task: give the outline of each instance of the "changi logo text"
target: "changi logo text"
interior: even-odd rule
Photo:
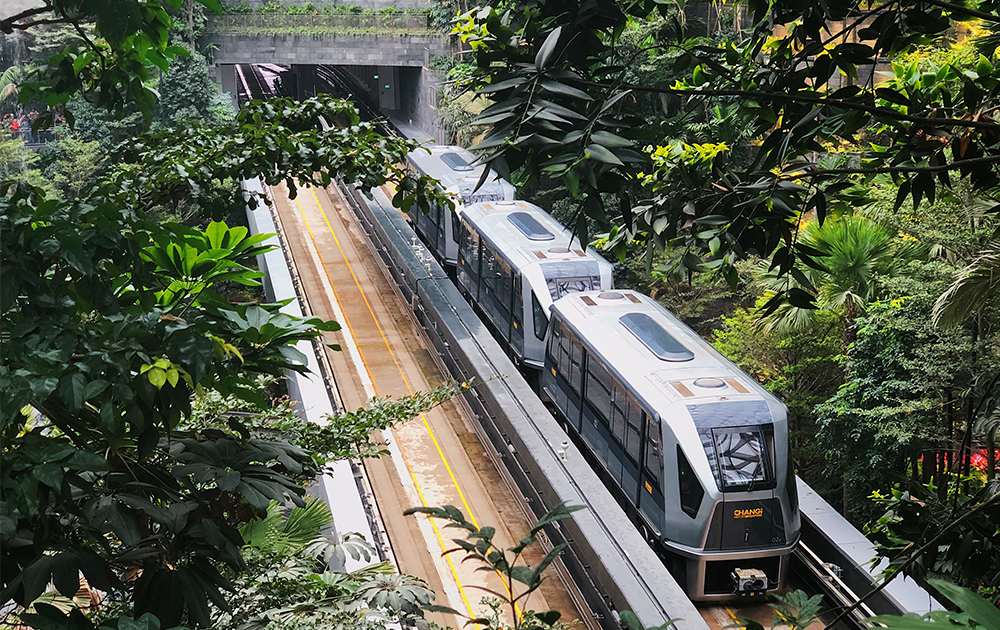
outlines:
[[[733,516],[737,519],[746,518],[757,518],[763,516],[763,508],[757,507],[759,508],[747,509],[738,509],[734,510]]]

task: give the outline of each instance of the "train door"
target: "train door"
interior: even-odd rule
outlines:
[[[613,388],[611,375],[601,361],[592,354],[588,353],[586,364],[585,390],[581,426],[581,435],[601,462],[609,471],[616,484],[620,485],[621,477],[620,458],[614,453],[615,447],[611,438],[609,427],[612,418],[613,396]]]
[[[647,415],[638,404],[634,397],[629,396],[627,402],[627,415],[624,428],[624,438],[618,437],[624,449],[624,456],[622,460],[622,475],[621,484],[623,488],[633,505],[639,482],[639,468],[643,455],[643,444],[642,439],[643,425]],[[662,497],[659,502],[662,506]]]
[[[552,383],[549,395],[568,422],[577,432],[581,432],[581,392],[583,347],[573,336],[569,330],[559,322],[553,322],[553,330],[549,348],[551,355],[551,363],[548,367],[547,381]]]
[[[511,317],[510,343],[515,353],[519,357],[524,357],[524,326],[523,322],[524,300],[522,293],[522,276],[514,271],[512,280],[513,286],[510,309]]]
[[[498,265],[499,261],[494,251],[483,241],[482,251],[479,300],[479,305],[486,317],[494,327],[498,327],[497,298]]]
[[[663,490],[663,459],[661,426],[658,418],[644,413],[645,423],[645,434],[643,458],[643,467],[639,492],[639,507],[640,511],[659,534],[663,532],[665,509]]]

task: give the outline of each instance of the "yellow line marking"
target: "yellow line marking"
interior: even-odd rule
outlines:
[[[356,347],[369,378],[376,393],[378,396],[378,387],[375,381],[371,370],[357,341],[357,337],[353,334],[353,330],[342,301],[336,289],[336,285],[330,275],[326,262],[323,258],[317,243],[316,252],[319,258],[338,304],[343,315],[347,329],[356,342]],[[297,196],[295,200],[298,207],[304,223],[310,236],[314,243],[316,243],[316,238],[307,219],[303,208]]]
[[[726,611],[732,619],[736,624],[739,624],[739,621],[732,610],[728,607],[724,607]],[[741,626],[739,627],[743,627],[745,626]]]
[[[379,332],[385,346],[388,351],[409,394],[413,395],[414,391],[407,377],[401,364],[392,348],[367,296],[367,293],[358,279],[348,258],[316,193],[314,187],[309,188],[329,230],[354,281]],[[422,421],[457,492],[470,520],[475,527],[480,528],[475,516],[439,442],[430,425],[426,415],[421,414]],[[496,571],[509,595],[513,596],[510,588],[500,572]],[[515,604],[517,614],[521,614],[519,606]]]
[[[334,296],[340,306],[345,320],[345,324],[348,331],[355,340],[361,358],[367,372],[377,395],[379,395],[378,385],[364,356],[357,341],[357,336],[348,318],[342,302],[335,288],[334,289]],[[444,555],[462,598],[471,619],[477,616],[472,607],[450,555]],[[326,262],[319,253],[319,245],[312,230],[298,197],[296,203],[299,209],[308,232],[313,242],[317,245],[316,249],[327,276],[330,281],[331,287],[336,287],[329,273]],[[409,473],[419,496],[424,507],[429,507],[414,473],[408,462],[404,462]],[[442,535],[434,519],[427,519],[431,524],[443,553],[447,550]],[[478,624],[472,624],[479,628]],[[348,262],[345,255],[345,262]],[[353,269],[351,272],[353,277]],[[332,226],[331,233],[333,233]]]
[[[401,364],[392,348],[367,296],[366,292],[362,287],[345,253],[324,209],[316,194],[314,189],[310,187],[311,191],[319,209],[322,214],[353,279],[379,332],[385,346],[394,362],[408,393],[413,396],[414,392]],[[479,525],[472,510],[436,437],[433,432],[425,415],[421,414],[422,420],[451,479],[458,493],[464,507],[472,522],[478,529]]]

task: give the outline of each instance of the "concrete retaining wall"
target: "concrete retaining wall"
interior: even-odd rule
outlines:
[[[220,65],[251,63],[271,63],[288,65],[313,64],[423,67],[432,56],[450,54],[450,45],[448,37],[443,35],[358,35],[338,34],[325,36],[207,35],[199,40],[199,49],[206,50],[208,46],[214,45],[212,56],[213,62]]]

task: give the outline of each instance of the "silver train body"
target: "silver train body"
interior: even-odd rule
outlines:
[[[419,148],[410,153],[407,158],[408,167],[416,171],[430,176],[440,181],[442,190],[453,195],[459,209],[468,204],[492,201],[513,201],[517,191],[510,183],[500,178],[492,171],[489,180],[476,191],[476,187],[485,169],[484,165],[475,165],[476,158],[470,151],[457,146],[446,146],[432,145],[426,148]],[[457,231],[458,227],[454,212],[436,205],[427,212],[415,211],[409,214],[415,229],[432,251],[445,265],[454,266],[458,257]]]
[[[462,292],[485,317],[494,334],[516,363],[537,372],[543,367],[550,308],[554,300],[575,292],[612,288],[612,265],[592,250],[573,245],[572,234],[541,208],[524,201],[501,201],[473,204],[458,209],[458,249],[457,284]]]
[[[659,550],[693,601],[722,601],[736,596],[759,597],[784,585],[789,557],[799,537],[800,522],[794,475],[790,462],[786,407],[654,300],[634,291],[576,293],[554,301],[548,333],[542,389],[596,470],[653,547]]]

